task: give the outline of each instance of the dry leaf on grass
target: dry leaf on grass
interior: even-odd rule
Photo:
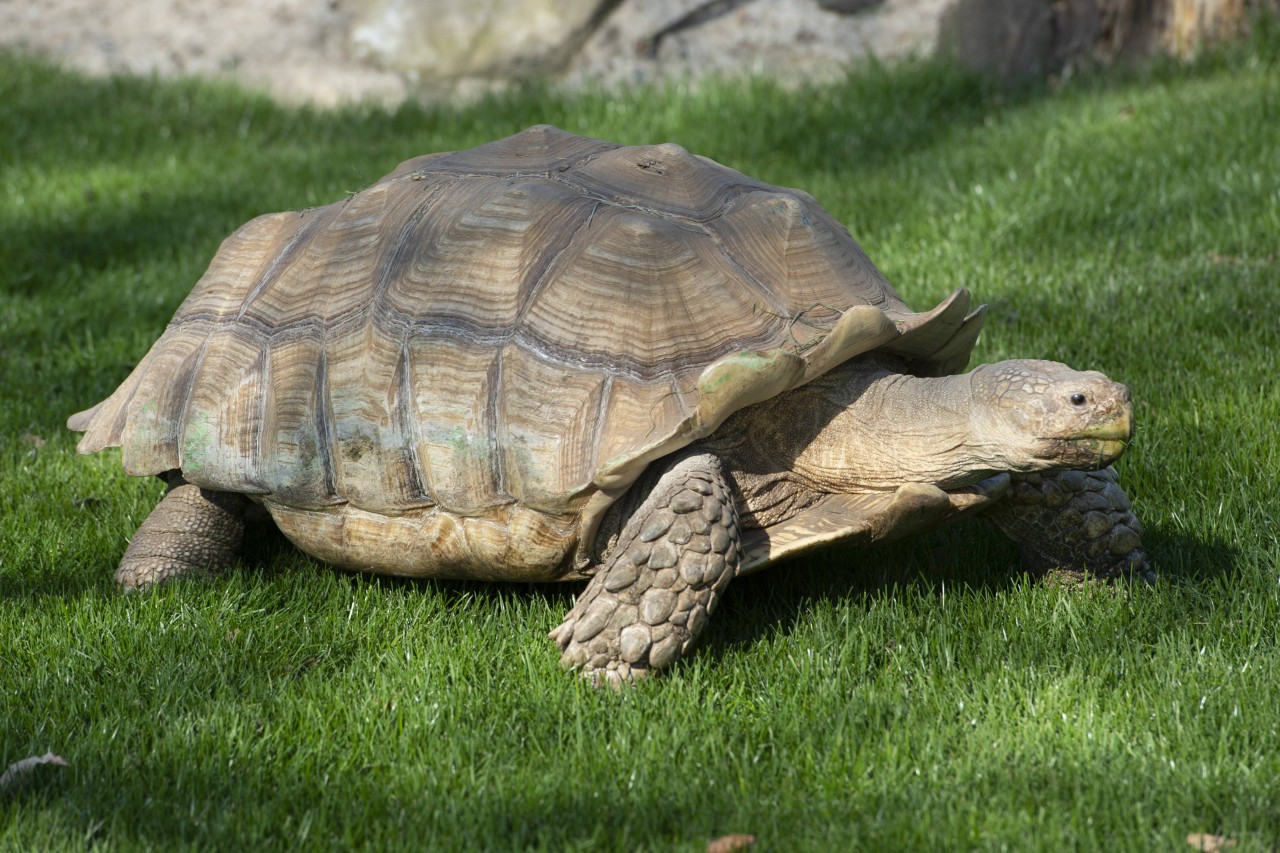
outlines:
[[[68,766],[68,762],[62,757],[51,752],[40,756],[32,756],[19,760],[8,766],[0,777],[0,794],[9,794],[39,765],[50,764],[61,766]]]
[[[33,449],[38,450],[46,444],[48,444],[46,440],[40,436],[32,433],[26,433],[21,436],[21,441],[33,448]]]
[[[732,853],[736,851],[744,850],[754,845],[756,840],[755,836],[747,834],[729,834],[716,839],[708,843],[705,853]]]
[[[1205,853],[1214,853],[1237,845],[1237,840],[1207,833],[1191,833],[1186,838],[1187,843],[1196,849]]]

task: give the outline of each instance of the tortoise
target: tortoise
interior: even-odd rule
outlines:
[[[601,684],[636,680],[686,655],[732,578],[821,545],[882,542],[970,515],[985,517],[1019,543],[1027,567],[1117,576],[1149,573],[1138,522],[1111,466],[1133,436],[1130,391],[1101,374],[1040,360],[1004,361],[964,373],[985,315],[961,288],[927,312],[913,312],[841,225],[804,192],[765,184],[673,144],[627,147],[538,126],[478,148],[411,159],[365,190],[326,207],[256,217],[227,238],[158,341],[109,399],[68,419],[83,454],[119,446],[126,473],[163,477],[169,490],[133,536],[116,576],[127,589],[230,565],[238,557],[246,512],[257,503],[300,550],[338,567],[392,575],[511,581],[589,580],[564,622],[551,633],[564,663]]]

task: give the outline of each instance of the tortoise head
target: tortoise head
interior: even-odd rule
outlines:
[[[1101,468],[1120,458],[1132,436],[1133,424],[1129,388],[1095,371],[1080,372],[1060,363],[1036,360],[1014,360],[981,366],[970,373],[973,398],[973,425],[977,438],[985,444],[1003,448],[1012,469],[1025,471],[1065,468]]]

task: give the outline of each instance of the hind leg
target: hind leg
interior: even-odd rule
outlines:
[[[1039,575],[1063,572],[1068,579],[1134,577],[1150,582],[1155,578],[1141,544],[1142,526],[1137,519],[1112,467],[1094,471],[1065,471],[1054,474],[1017,475],[1008,497],[984,515],[1019,545],[1027,570]]]
[[[597,683],[614,686],[644,678],[653,670],[669,666],[687,652],[713,612],[725,587],[736,573],[740,558],[738,515],[733,495],[718,458],[705,454],[686,458],[672,466],[660,479],[623,528],[604,565],[589,583],[561,626],[550,634],[562,652],[562,663]]]
[[[249,501],[240,494],[210,491],[187,482],[175,472],[169,476],[169,490],[136,531],[121,561],[115,577],[126,589],[140,589],[181,575],[226,569],[238,557],[244,534],[244,515]]]

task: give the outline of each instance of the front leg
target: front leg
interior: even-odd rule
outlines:
[[[1127,496],[1119,485],[1116,472],[1109,467],[1096,471],[1069,470],[1052,474],[1016,475],[1009,496],[984,515],[1020,546],[1025,567],[1039,576],[1060,569],[1069,576],[1108,579],[1132,575],[1151,583],[1155,577],[1141,544],[1142,526],[1133,513]]]
[[[597,684],[617,685],[646,677],[650,671],[668,666],[686,653],[712,614],[725,587],[736,573],[741,557],[739,521],[733,494],[718,458],[707,453],[682,459],[667,470],[626,523],[606,559],[563,622],[551,635],[561,650],[563,666],[576,669]]]

